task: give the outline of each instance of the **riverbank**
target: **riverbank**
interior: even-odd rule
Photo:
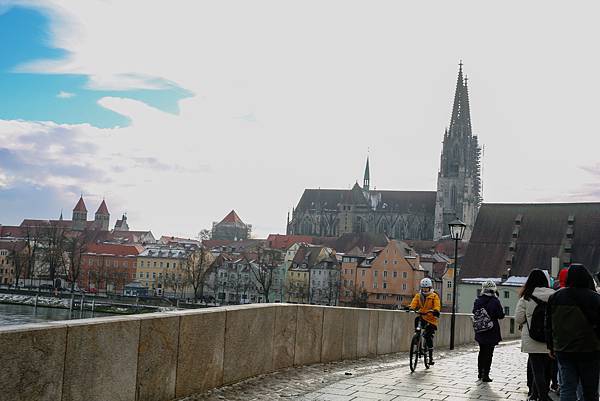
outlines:
[[[101,300],[94,297],[83,297],[83,309],[81,304],[82,298],[79,294],[72,299],[68,298],[58,298],[49,296],[9,294],[0,294],[0,303],[4,304],[21,305],[26,305],[45,308],[54,308],[72,310],[85,310],[113,314],[127,315],[132,314],[157,312],[167,310],[171,310],[171,308],[158,307],[143,305],[130,305],[110,303],[103,299]]]

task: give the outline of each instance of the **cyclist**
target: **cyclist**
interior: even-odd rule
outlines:
[[[441,305],[439,297],[433,290],[432,280],[429,278],[423,278],[420,282],[420,290],[414,297],[409,307],[410,309],[418,312],[419,314],[415,320],[415,329],[421,319],[422,323],[422,326],[424,330],[424,335],[429,354],[430,365],[434,365],[433,358],[433,337],[438,325],[438,318],[440,315]]]

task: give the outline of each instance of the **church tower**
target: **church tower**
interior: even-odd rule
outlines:
[[[367,157],[367,158],[364,175],[363,186],[363,190],[365,191],[369,191],[370,187],[370,174],[369,161],[369,157]]]
[[[87,224],[87,209],[84,201],[82,195],[74,208],[72,215],[72,229],[78,231],[84,230]]]
[[[449,128],[445,129],[437,187],[435,214],[434,240],[438,240],[449,233],[448,223],[457,218],[463,221],[467,226],[464,237],[465,242],[469,240],[477,215],[481,201],[480,155],[481,151],[478,142],[478,138],[472,134],[467,78],[463,77],[462,62],[460,62],[452,114]]]
[[[110,215],[108,209],[106,205],[105,200],[103,200],[95,214],[95,220],[94,224],[96,229],[102,231],[109,231],[109,225]]]

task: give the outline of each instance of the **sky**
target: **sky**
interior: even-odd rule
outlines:
[[[460,59],[469,78],[472,126],[485,148],[483,159],[483,194],[485,202],[567,202],[600,200],[600,142],[597,126],[600,60],[596,49],[600,28],[596,21],[600,6],[595,2],[510,1],[498,3],[474,1],[399,2],[395,1],[218,1],[0,0],[0,224],[19,224],[23,218],[57,218],[62,209],[67,217],[82,193],[91,217],[104,197],[111,214],[111,224],[125,212],[132,229],[150,229],[155,233],[192,237],[234,209],[245,222],[252,224],[255,237],[285,232],[286,215],[298,201],[304,188],[348,188],[363,177],[365,159],[369,153],[372,188],[403,190],[435,190],[444,128],[448,125]]]

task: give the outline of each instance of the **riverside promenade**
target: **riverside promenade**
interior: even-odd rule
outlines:
[[[363,359],[351,362],[341,362],[293,368],[247,380],[237,384],[220,388],[204,394],[179,399],[180,401],[245,400],[318,400],[341,401],[376,400],[412,401],[435,400],[455,401],[462,400],[527,400],[526,367],[527,355],[520,352],[520,341],[509,341],[496,348],[491,375],[494,380],[491,384],[476,381],[477,347],[473,345],[460,347],[454,351],[440,350],[435,366],[426,371],[421,364],[413,374],[409,370],[407,353],[401,353],[370,359]],[[559,398],[551,394],[554,400]]]

